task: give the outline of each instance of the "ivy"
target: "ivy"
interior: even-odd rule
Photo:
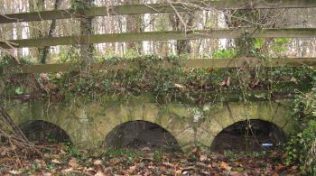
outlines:
[[[287,144],[285,148],[286,154],[287,152],[286,163],[289,165],[294,164],[299,166],[304,175],[316,175],[316,114],[316,89],[315,74],[312,74],[309,84],[313,86],[309,91],[303,92],[299,91],[293,101],[293,119],[300,125],[295,129],[297,129],[297,133],[290,136],[289,142]]]
[[[11,97],[20,94],[33,94],[37,92],[43,98],[50,96],[70,97],[77,96],[83,96],[93,99],[101,95],[114,96],[122,96],[150,94],[159,102],[173,101],[196,104],[201,104],[216,101],[222,101],[232,99],[237,101],[251,99],[267,99],[271,98],[271,93],[275,92],[287,94],[292,93],[296,90],[305,91],[310,90],[312,86],[311,81],[316,78],[315,70],[307,68],[247,68],[248,67],[233,69],[186,69],[182,66],[180,57],[172,57],[162,58],[155,56],[145,56],[133,58],[128,60],[128,66],[121,67],[122,63],[126,63],[126,59],[118,57],[99,59],[108,68],[117,68],[110,70],[92,70],[88,73],[75,71],[66,73],[48,74],[46,76],[50,83],[44,83],[40,75],[34,75],[38,82],[43,84],[45,91],[32,89],[28,83],[27,79],[28,75],[10,75],[5,78],[6,82],[6,96]],[[13,90],[24,90],[22,91],[11,91]]]
[[[316,120],[310,120],[302,131],[297,133],[297,134],[292,136],[287,144],[286,148],[285,149],[287,153],[286,163],[289,165],[292,164],[296,164],[300,165],[300,168],[303,173],[307,175],[312,175],[316,174],[316,165],[315,154],[310,152],[312,150],[316,150],[313,145],[316,141]]]

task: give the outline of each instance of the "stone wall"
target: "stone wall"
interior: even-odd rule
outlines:
[[[70,101],[56,104],[47,102],[31,102],[25,103],[10,101],[6,101],[6,108],[16,123],[21,124],[34,120],[42,120],[56,125],[65,130],[74,144],[79,147],[86,148],[96,148],[100,147],[109,133],[116,127],[122,123],[139,120],[153,123],[158,125],[168,131],[177,141],[183,150],[190,148],[195,145],[210,147],[215,137],[225,128],[237,122],[249,119],[259,119],[273,123],[280,128],[286,133],[290,133],[293,129],[294,124],[290,120],[290,114],[286,107],[286,102],[281,103],[271,102],[254,102],[248,103],[232,102],[212,104],[208,104],[203,107],[196,107],[189,105],[177,103],[161,104],[157,104],[152,97],[141,96],[139,97],[130,97],[122,99],[117,97],[105,97],[98,101],[87,101],[82,98],[75,98]]]

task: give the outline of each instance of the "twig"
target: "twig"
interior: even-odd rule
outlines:
[[[9,145],[13,148],[11,152],[13,152],[18,159],[22,156],[19,154],[31,154],[33,153],[42,156],[41,152],[36,147],[35,145],[28,140],[20,128],[16,125],[12,119],[2,106],[0,104],[0,133],[6,140]]]
[[[187,29],[187,24],[186,23],[181,16],[177,10],[174,6],[173,3],[169,0],[167,0],[167,1],[171,7],[174,11],[176,15],[179,19],[182,24],[183,24],[184,28],[184,31],[186,35]]]

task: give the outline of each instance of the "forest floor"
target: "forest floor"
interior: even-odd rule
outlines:
[[[196,149],[190,152],[186,153],[154,151],[146,147],[140,150],[126,150],[128,149],[111,150],[101,153],[82,150],[60,144],[56,145],[49,145],[41,146],[43,152],[41,157],[30,156],[26,157],[12,153],[8,153],[9,150],[0,145],[0,175],[38,175],[42,176],[61,175],[72,176],[76,175],[93,176],[122,175],[191,175],[204,175],[219,176],[223,175],[232,176],[259,176],[263,175],[272,176],[282,176],[280,175],[294,176],[299,175],[298,166],[286,166],[283,162],[284,155],[279,151],[249,152],[241,152],[237,153],[231,152],[224,152],[223,154],[215,153],[206,153]]]

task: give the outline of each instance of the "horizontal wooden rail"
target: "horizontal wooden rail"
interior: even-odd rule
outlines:
[[[203,30],[189,31],[185,32],[169,31],[154,32],[132,33],[110,34],[104,34],[85,36],[52,37],[46,38],[32,39],[12,40],[5,42],[0,42],[0,48],[10,49],[11,48],[36,47],[38,48],[46,46],[69,45],[99,43],[127,42],[146,41],[157,41],[180,40],[190,40],[208,38],[218,39],[219,38],[239,38],[245,36],[257,38],[312,38],[316,37],[316,28],[300,28],[278,29],[265,29],[243,28],[232,28],[230,29],[223,29]]]
[[[316,58],[275,58],[264,60],[248,57],[243,57],[245,58],[227,59],[189,59],[184,61],[184,64],[186,68],[236,68],[244,66],[254,67],[258,66],[269,67],[282,67],[286,66],[290,67],[309,66],[316,66]]]
[[[280,67],[284,66],[293,67],[297,67],[306,65],[309,66],[316,66],[316,58],[287,58],[273,59],[263,60],[255,58],[249,58],[245,58],[227,59],[193,59],[183,60],[182,64],[184,68],[188,69],[195,68],[236,68],[245,66],[254,67],[260,66],[267,67]],[[3,68],[3,74],[20,73],[37,73],[60,72],[64,72],[76,70],[80,70],[80,65],[72,64],[45,64],[41,65],[21,65]],[[91,66],[91,70],[107,70],[128,69],[136,66],[127,61],[123,61],[118,64],[109,65],[98,63]],[[167,62],[165,67],[171,67]]]
[[[0,23],[7,23],[24,22],[37,21],[59,19],[63,19],[85,17],[105,16],[112,15],[130,15],[151,13],[171,13],[175,11],[175,10],[179,12],[190,11],[205,9],[260,9],[291,8],[309,8],[316,7],[316,0],[278,0],[274,3],[269,0],[225,0],[219,1],[209,0],[191,1],[193,0],[179,3],[174,3],[172,7],[170,4],[153,4],[131,5],[123,5],[108,7],[95,7],[85,10],[81,12],[77,12],[71,9],[64,10],[60,10],[44,11],[27,13],[9,14],[0,14]]]

